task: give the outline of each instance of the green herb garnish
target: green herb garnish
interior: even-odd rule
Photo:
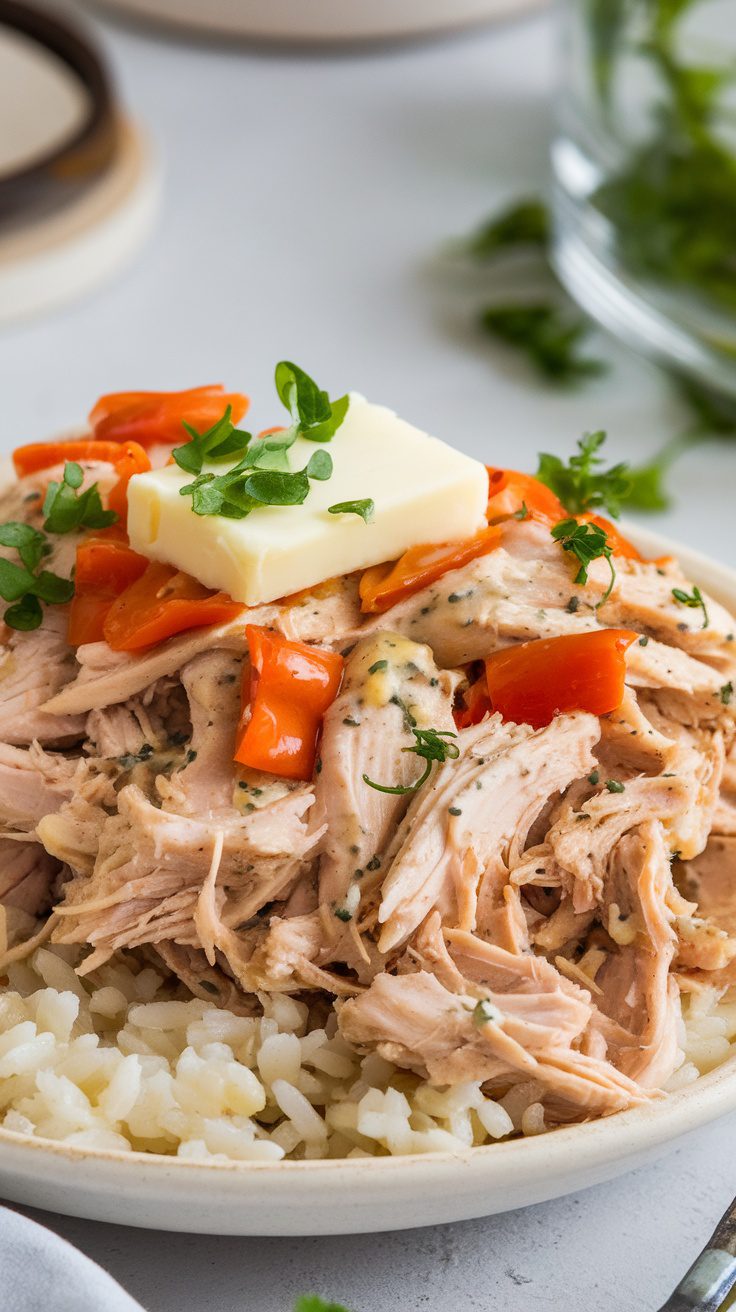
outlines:
[[[472,1015],[474,1025],[479,1028],[487,1023],[492,1022],[498,1023],[502,1018],[500,1011],[488,999],[481,999],[474,1007]]]
[[[120,767],[125,770],[130,770],[139,764],[147,761],[154,755],[154,748],[152,744],[148,743],[144,743],[137,753],[126,753],[115,758]]]
[[[588,566],[594,559],[603,558],[607,561],[611,574],[611,579],[605,592],[596,605],[595,610],[605,603],[610,595],[615,581],[616,575],[612,559],[612,550],[604,529],[593,523],[578,524],[576,520],[571,518],[560,522],[552,528],[551,532],[554,539],[559,542],[563,550],[572,554],[580,564],[574,582],[580,586],[588,582]]]
[[[694,38],[681,34],[679,25],[697,5],[691,0],[651,0],[646,4],[631,5],[630,0],[595,0],[589,16],[598,87],[605,119],[610,115],[612,87],[619,61],[630,60],[633,52],[651,67],[643,73],[657,89],[647,132],[637,131],[637,141],[618,169],[590,196],[590,201],[611,223],[619,259],[628,271],[647,279],[693,291],[731,312],[736,308],[736,281],[733,258],[734,205],[736,197],[736,160],[717,130],[718,116],[728,113],[723,94],[734,77],[734,69],[682,63],[679,52],[696,49]]]
[[[326,442],[330,440],[344,420],[349,404],[349,397],[345,395],[332,401],[327,392],[320,389],[313,379],[294,363],[280,360],[275,369],[275,383],[277,392],[284,406],[291,413],[294,434],[316,442]]]
[[[342,1305],[331,1302],[326,1302],[320,1297],[316,1295],[303,1295],[297,1299],[294,1308],[294,1312],[350,1312],[347,1308]]]
[[[453,760],[459,758],[460,750],[456,743],[443,741],[447,739],[454,739],[458,736],[453,731],[437,731],[433,729],[418,729],[412,726],[411,731],[417,740],[413,746],[403,748],[402,751],[414,754],[425,760],[425,768],[422,774],[414,784],[407,786],[389,786],[374,782],[364,773],[362,777],[365,783],[379,792],[400,795],[417,792],[429,778],[434,762],[444,763],[448,759]]]
[[[729,681],[722,686],[719,691],[720,700],[723,705],[730,705],[734,692],[734,686],[732,681]]]
[[[190,484],[180,488],[180,496],[192,496],[192,510],[200,516],[216,515],[236,519],[243,519],[259,506],[285,506],[302,504],[308,496],[311,477],[324,478],[323,472],[310,473],[311,460],[303,470],[290,472],[255,467],[250,452],[235,466],[224,474],[216,475],[210,472],[201,474]]]
[[[98,487],[96,483],[80,494],[78,490],[83,480],[83,470],[77,462],[66,462],[61,482],[53,480],[49,482],[43,505],[44,529],[48,532],[63,534],[85,528],[98,529],[107,527],[116,522],[119,516],[114,512],[103,508]]]
[[[605,780],[605,788],[611,793],[619,794],[625,792],[625,786],[622,782],[612,779]]]
[[[306,467],[306,472],[308,477],[314,480],[321,481],[326,481],[331,478],[333,470],[333,463],[332,458],[329,453],[323,450],[319,449],[311,455]]]
[[[328,513],[336,515],[339,514],[354,514],[362,518],[365,523],[369,523],[373,519],[375,510],[375,504],[372,499],[367,498],[360,500],[348,501],[336,503],[328,508]]]
[[[43,558],[48,552],[48,545],[43,534],[22,523],[10,522],[0,526],[0,544],[17,549],[22,564],[0,558],[0,597],[10,603],[3,616],[5,623],[16,630],[29,631],[39,627],[43,617],[41,602],[48,604],[63,604],[71,600],[74,593],[74,583],[49,571],[37,569]]]
[[[709,618],[706,604],[699,588],[696,584],[690,594],[679,588],[672,588],[672,596],[678,603],[687,607],[696,609],[701,608],[703,615],[703,623],[702,628],[708,627],[709,623]]]
[[[550,302],[545,303],[494,305],[487,307],[481,312],[480,323],[485,331],[502,341],[523,350],[531,362],[546,379],[562,384],[574,383],[585,377],[602,373],[607,367],[603,361],[583,355],[579,349],[583,339],[590,333],[592,325],[584,316],[561,309]]]
[[[325,450],[314,451],[303,470],[291,471],[288,453],[299,435],[321,444],[330,440],[344,419],[349,401],[347,395],[333,402],[299,366],[283,361],[276,366],[275,378],[278,394],[291,413],[294,423],[288,428],[254,441],[251,434],[232,425],[230,406],[218,422],[202,435],[185,424],[192,440],[172,452],[179,467],[196,476],[193,482],[180,488],[180,495],[192,497],[192,510],[201,517],[214,515],[237,519],[243,519],[259,506],[285,506],[302,504],[309,494],[310,480],[327,481],[333,473],[332,457]],[[235,454],[240,456],[238,462],[222,474],[202,471],[204,464],[223,462]]]
[[[598,453],[606,439],[606,432],[600,431],[586,434],[578,441],[578,452],[566,463],[557,456],[540,452],[536,477],[553,491],[570,514],[577,515],[601,507],[614,517],[619,517],[622,500],[627,496],[631,482],[631,473],[627,465],[621,462],[606,470],[598,468],[604,463]]]
[[[498,253],[525,247],[540,247],[545,251],[550,237],[550,220],[547,206],[536,197],[515,203],[483,224],[465,244],[466,252],[477,259],[483,260],[495,257]]]
[[[232,409],[229,405],[222,416],[212,427],[201,434],[186,422],[182,421],[183,426],[190,436],[190,442],[173,449],[172,455],[177,465],[185,471],[196,475],[200,474],[205,463],[217,463],[237,455],[241,457],[252,441],[252,434],[246,431],[236,429],[231,420]]]
[[[0,545],[14,548],[18,553],[23,564],[27,570],[32,572],[36,570],[44,556],[49,554],[51,549],[44,534],[24,522],[10,521],[0,525]]]

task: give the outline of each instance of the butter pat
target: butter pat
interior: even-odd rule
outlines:
[[[345,419],[331,441],[321,447],[332,455],[334,469],[329,481],[312,481],[308,499],[300,506],[261,507],[242,520],[193,514],[190,497],[180,496],[180,489],[193,478],[174,466],[133,477],[128,488],[128,530],[132,548],[152,559],[169,563],[209,586],[253,607],[344,574],[397,558],[411,545],[459,540],[473,535],[484,525],[488,483],[484,465],[410,425],[388,409],[353,394]],[[330,515],[330,504],[368,498],[374,499],[376,517],[367,525],[355,514]],[[303,469],[319,445],[299,437],[289,451],[291,469]]]

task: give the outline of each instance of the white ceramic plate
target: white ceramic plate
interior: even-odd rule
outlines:
[[[736,1108],[736,1055],[708,1075],[660,1101],[582,1125],[455,1154],[444,1153],[407,1157],[304,1162],[208,1164],[142,1154],[85,1151],[25,1138],[0,1129],[0,1194],[7,1200],[68,1214],[134,1226],[203,1233],[251,1235],[339,1234],[409,1228],[472,1218],[534,1204],[604,1181],[666,1153],[681,1137]],[[689,574],[720,600],[736,611],[736,573],[655,534],[637,529],[626,530],[646,555],[677,554]]]
[[[294,43],[328,43],[399,40],[461,28],[479,23],[514,17],[541,6],[546,0],[208,0],[203,5],[202,0],[98,0],[106,8],[121,11],[155,22],[260,40]]]

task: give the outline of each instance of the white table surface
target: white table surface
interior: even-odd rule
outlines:
[[[552,21],[542,17],[433,44],[334,56],[197,45],[106,22],[96,23],[128,104],[153,134],[165,170],[165,195],[159,231],[127,276],[65,312],[17,327],[0,336],[1,448],[41,438],[81,418],[101,391],[126,388],[182,387],[219,380],[252,393],[254,424],[278,422],[270,375],[278,357],[294,358],[331,389],[355,388],[489,461],[533,468],[538,449],[569,451],[582,430],[607,427],[614,456],[643,459],[685,419],[655,371],[607,342],[613,373],[580,392],[557,393],[532,381],[522,365],[478,337],[469,325],[487,290],[487,279],[451,271],[435,260],[441,243],[471,227],[505,197],[536,189],[543,174],[554,74]],[[289,1312],[295,1294],[310,1289],[343,1301],[357,1312],[468,1312],[472,1309],[654,1312],[736,1190],[735,1121],[703,1131],[666,1161],[616,1183],[507,1217],[379,1237],[237,1240],[146,1233],[64,1218],[38,1216],[103,1264],[152,1312]],[[678,504],[655,525],[731,561],[736,443],[702,447],[680,463],[673,484]]]

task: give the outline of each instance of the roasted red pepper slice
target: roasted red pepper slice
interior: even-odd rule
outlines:
[[[226,393],[221,383],[175,392],[134,392],[107,394],[99,399],[89,415],[89,423],[97,439],[107,439],[117,442],[135,440],[145,447],[157,444],[179,445],[189,440],[182,426],[185,421],[198,432],[204,432],[221,418],[227,406],[231,407],[233,423],[237,424],[246,412],[249,402],[247,397],[238,393]]]
[[[342,656],[284,638],[281,634],[260,626],[248,625],[246,629],[250,654],[250,671],[244,671],[243,712],[238,733],[235,760],[247,766],[292,779],[307,780],[313,776],[318,739],[324,714],[338,694],[345,663]]]
[[[494,652],[486,661],[486,681],[492,709],[501,713],[504,720],[530,724],[537,728],[547,725],[557,714],[580,710],[602,715],[617,709],[623,697],[626,666],[625,652],[638,635],[632,631],[619,629],[604,629],[591,632],[531,641]]]
[[[212,592],[190,576],[162,563],[148,562],[144,573],[124,590],[111,605],[104,622],[104,638],[113,650],[129,651],[159,643],[176,634],[193,628],[223,623],[240,615],[245,608],[222,592]]]

